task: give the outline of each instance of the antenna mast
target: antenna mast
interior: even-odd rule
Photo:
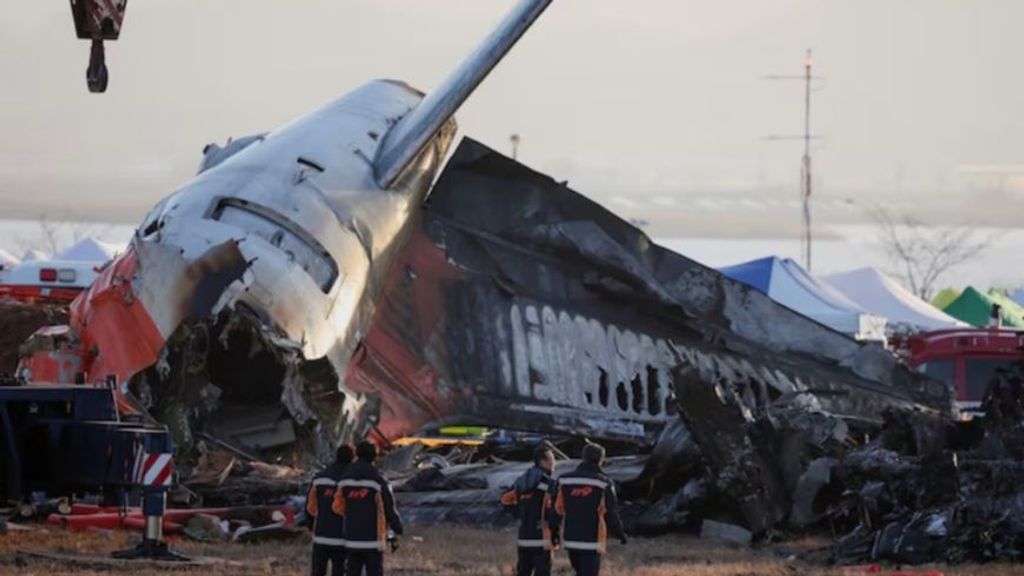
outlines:
[[[802,159],[801,182],[801,193],[803,220],[801,242],[804,259],[804,264],[807,270],[811,272],[812,264],[812,235],[810,199],[812,191],[812,168],[810,147],[811,137],[810,127],[811,115],[811,85],[813,60],[811,50],[808,49],[804,67],[805,71],[804,77],[805,82],[804,147],[804,154]]]
[[[804,147],[801,163],[800,186],[801,208],[801,220],[800,249],[804,267],[809,271],[812,269],[812,228],[811,199],[813,179],[812,172],[811,142],[818,138],[811,133],[811,105],[812,81],[820,79],[812,75],[813,62],[812,57],[812,51],[808,48],[804,65],[804,73],[800,75],[772,75],[765,78],[772,80],[802,80],[804,84],[804,127],[802,135],[782,136],[768,136],[768,140],[802,140]]]

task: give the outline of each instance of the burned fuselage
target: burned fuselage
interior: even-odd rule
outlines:
[[[742,384],[761,406],[788,396],[849,418],[879,421],[887,408],[949,409],[949,392],[940,384],[909,372],[879,346],[861,344],[777,304],[769,298],[706,267],[653,244],[641,231],[565,186],[468,139],[461,144],[432,191],[411,239],[392,267],[371,328],[351,364],[345,388],[381,399],[380,433],[387,437],[411,433],[422,426],[453,422],[501,426],[652,444],[667,421],[678,418],[675,375],[684,366],[707,386]]]
[[[678,418],[677,384],[681,369],[703,386],[741,387],[753,406],[790,398],[848,418],[879,421],[886,408],[945,410],[950,393],[939,384],[908,371],[877,345],[859,343],[776,304],[767,297],[690,260],[652,244],[642,232],[572,190],[473,141],[463,142],[423,205],[424,189],[413,190],[400,210],[383,212],[401,217],[385,245],[363,245],[365,219],[341,227],[338,244],[350,240],[371,256],[335,273],[330,265],[341,252],[309,250],[292,257],[286,248],[303,239],[288,226],[314,210],[301,203],[319,201],[331,210],[327,225],[352,214],[356,194],[345,194],[346,204],[330,205],[331,193],[308,194],[327,184],[309,175],[312,150],[276,179],[297,189],[295,205],[268,212],[263,185],[225,200],[211,178],[236,179],[262,158],[247,155],[273,143],[274,133],[214,168],[160,206],[147,221],[128,256],[138,261],[131,281],[138,300],[92,297],[90,306],[155,306],[158,301],[175,302],[177,313],[165,346],[147,348],[154,356],[131,381],[134,390],[164,421],[203,423],[230,439],[240,428],[250,432],[240,443],[261,448],[305,438],[319,454],[338,440],[373,433],[385,440],[447,423],[482,424],[651,445],[669,420]],[[151,251],[174,263],[188,258],[188,246],[198,255],[180,276],[193,281],[162,294],[147,302],[167,282],[149,283]],[[328,306],[337,285],[325,292],[314,278],[334,278],[337,284],[356,272],[366,277],[358,299]],[[111,333],[102,338],[104,352],[125,339]],[[187,232],[198,220],[211,229],[194,236]],[[86,322],[82,333],[98,330],[102,322]],[[192,215],[182,212],[181,203],[196,206]]]
[[[711,386],[718,379],[746,382],[767,401],[786,394],[806,394],[835,412],[876,419],[888,405],[941,407],[949,394],[896,365],[883,350],[860,344],[799,315],[701,265],[652,244],[643,233],[565,186],[467,140],[429,191],[455,134],[454,111],[549,4],[550,0],[523,0],[476,52],[428,97],[397,81],[376,81],[276,131],[208,149],[198,177],[157,205],[141,224],[130,246],[73,305],[72,325],[90,361],[89,380],[115,379],[124,398],[170,422],[184,441],[198,428],[250,448],[270,448],[303,440],[313,454],[325,455],[340,440],[373,434],[387,439],[451,421],[652,444],[677,411],[671,372],[687,364]]]

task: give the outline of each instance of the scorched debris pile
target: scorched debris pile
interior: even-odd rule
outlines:
[[[762,539],[826,527],[844,535],[835,553],[839,561],[1018,558],[1024,510],[1020,374],[1004,374],[988,395],[985,423],[957,424],[948,387],[906,368],[879,345],[859,343],[779,305],[757,291],[651,242],[642,232],[566,186],[470,140],[463,141],[412,223],[382,281],[371,323],[341,375],[323,361],[304,359],[260,318],[241,306],[217,315],[186,312],[181,327],[130,382],[140,403],[168,423],[191,453],[181,467],[194,473],[189,485],[208,499],[234,504],[257,500],[280,501],[302,484],[289,468],[260,465],[259,457],[280,456],[279,462],[307,464],[330,453],[335,440],[363,431],[384,441],[449,424],[493,426],[561,437],[587,437],[622,447],[635,456],[615,463],[636,531],[705,527],[703,533]],[[396,472],[404,481],[400,499],[412,515],[426,522],[451,521],[491,524],[504,522],[497,496],[523,466],[477,462],[420,469],[413,458]],[[199,290],[205,311],[243,271],[232,264],[225,274],[193,275],[211,280],[210,290]],[[224,496],[247,483],[257,495],[238,500]],[[358,416],[342,408],[356,402]]]
[[[859,343],[783,307],[762,294],[688,258],[656,245],[641,231],[577,192],[468,138],[462,142],[431,193],[418,223],[390,273],[371,328],[351,363],[345,387],[379,403],[378,432],[388,437],[410,434],[426,424],[448,421],[530,430],[548,434],[572,434],[651,447],[676,415],[671,370],[682,363],[702,368],[701,376],[760,382],[766,395],[806,394],[827,409],[876,421],[887,407],[949,409],[949,393],[943,385],[907,370],[879,346]]]
[[[764,539],[802,530],[827,529],[840,535],[833,558],[842,564],[881,560],[912,564],[941,561],[953,563],[1021,559],[1024,552],[1024,411],[1024,390],[1021,366],[996,375],[984,402],[986,418],[970,422],[955,421],[940,413],[886,409],[881,425],[825,412],[795,396],[760,405],[747,387],[720,385],[709,388],[697,382],[684,370],[675,372],[681,412],[700,448],[706,472],[707,499],[698,505],[739,522]]]
[[[846,485],[842,500],[833,505],[832,518],[860,520],[855,529],[839,541],[836,553],[838,560],[883,559],[909,563],[937,561],[960,562],[983,562],[997,559],[1020,561],[1024,556],[1024,392],[1022,384],[1023,367],[996,374],[984,401],[985,418],[978,422],[943,426],[933,421],[905,417],[891,419],[878,441],[851,454],[840,470],[840,481]]]

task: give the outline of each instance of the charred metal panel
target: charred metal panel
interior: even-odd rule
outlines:
[[[600,438],[652,443],[665,422],[673,417],[668,370],[676,361],[668,340],[624,315],[601,317],[601,311],[516,295],[487,275],[469,274],[448,262],[444,253],[423,234],[417,234],[390,279],[372,328],[354,362],[345,387],[382,400],[379,429],[387,437],[409,434],[425,424],[451,422],[487,424],[546,432],[576,433]]]
[[[373,325],[345,382],[351,390],[380,399],[380,432],[386,436],[405,434],[427,424],[457,421],[652,443],[665,423],[676,416],[670,370],[684,364],[695,366],[703,377],[759,383],[752,390],[768,402],[784,395],[808,395],[806,402],[859,418],[878,419],[886,406],[949,408],[949,396],[944,387],[901,368],[880,347],[861,344],[779,305],[755,291],[689,259],[653,244],[642,232],[576,192],[473,141],[463,141],[429,197],[419,227],[390,273]]]

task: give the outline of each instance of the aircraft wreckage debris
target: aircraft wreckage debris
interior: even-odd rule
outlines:
[[[195,463],[197,438],[205,435],[243,452],[305,465],[327,458],[337,441],[370,435],[384,442],[449,422],[490,425],[554,435],[576,435],[648,449],[665,441],[666,424],[678,421],[672,370],[687,364],[702,378],[723,377],[760,383],[754,392],[769,400],[788,395],[853,418],[876,422],[883,408],[948,410],[950,393],[941,384],[909,370],[878,345],[858,343],[773,302],[763,294],[651,242],[640,230],[564,185],[466,138],[441,174],[425,203],[408,222],[373,279],[373,299],[352,310],[366,326],[329,346],[331,329],[302,310],[267,308],[274,300],[255,279],[266,242],[253,238],[212,240],[183,252],[174,242],[191,243],[182,227],[179,192],[157,207],[146,219],[128,250],[103,269],[97,281],[71,306],[71,340],[80,342],[84,380],[97,383],[115,374],[122,403],[151,414],[172,428],[181,464]],[[217,200],[213,217],[270,218],[255,203]],[[196,185],[233,166],[233,156],[201,173]]]
[[[620,484],[624,515],[632,532],[699,531],[704,539],[743,545],[819,530],[839,535],[832,557],[838,563],[1021,560],[1024,556],[1024,388],[1021,369],[998,374],[983,402],[984,420],[958,422],[948,386],[909,369],[880,345],[852,340],[693,260],[655,245],[643,232],[566,185],[466,138],[442,167],[457,134],[454,113],[551,2],[523,1],[469,58],[429,95],[399,81],[374,81],[275,131],[207,147],[197,177],[152,207],[124,252],[113,259],[70,307],[66,326],[37,327],[62,322],[65,310],[0,303],[0,380],[21,385],[94,385],[116,405],[116,424],[162,422],[174,436],[180,483],[170,493],[163,528],[199,539],[245,541],[296,536],[312,467],[329,459],[338,443],[369,437],[384,445],[451,424],[496,427],[559,439],[596,439],[612,448],[606,472]],[[414,523],[512,524],[497,498],[529,464],[481,441],[474,446],[414,444],[393,450],[382,461],[406,517]],[[46,498],[23,506],[20,513],[72,528],[139,528],[154,515]],[[21,361],[13,376],[8,374],[15,349]]]
[[[739,526],[758,541],[829,524],[852,531],[837,551],[838,560],[917,559],[898,545],[924,521],[897,515],[911,508],[907,494],[938,494],[928,505],[941,504],[942,488],[918,485],[936,469],[955,473],[976,495],[1004,486],[983,471],[1006,478],[1019,472],[1018,460],[1003,456],[995,467],[961,454],[953,467],[933,454],[942,454],[954,428],[951,394],[943,385],[907,369],[878,345],[854,342],[693,261],[655,245],[642,232],[565,186],[469,139],[458,148],[379,282],[380,295],[366,331],[339,379],[337,363],[305,359],[302,347],[268,323],[259,311],[236,300],[251,282],[243,242],[222,242],[187,262],[177,250],[136,239],[131,250],[104,270],[99,281],[72,308],[71,324],[82,338],[131,372],[152,362],[128,381],[127,398],[169,425],[177,437],[183,482],[203,503],[232,506],[283,502],[304,492],[301,471],[322,460],[336,441],[368,433],[382,442],[448,423],[494,425],[557,437],[590,437],[618,447],[618,453],[639,453],[621,477],[628,521],[636,531],[698,530],[706,520]],[[454,466],[432,466],[412,457],[392,471],[400,481],[399,498],[414,519],[491,524],[507,522],[492,493],[509,484],[520,464],[492,464],[473,456]],[[995,387],[989,436],[1019,434],[1013,386]],[[126,346],[109,347],[119,318],[143,335]],[[959,530],[959,515],[924,525],[934,533]],[[992,526],[981,510],[963,504],[976,526]],[[989,553],[1004,558],[1013,547],[1006,543]],[[163,299],[175,305],[152,317]],[[152,282],[159,287],[129,297]],[[264,465],[263,458],[292,466]]]
[[[767,297],[649,241],[643,233],[574,191],[468,139],[459,146],[384,276],[368,330],[350,359],[343,379],[328,361],[313,361],[252,307],[229,304],[251,279],[239,242],[222,243],[187,263],[176,250],[137,242],[72,309],[71,324],[82,338],[131,369],[153,363],[130,379],[128,398],[176,430],[184,490],[172,494],[172,502],[233,506],[292,503],[299,511],[307,471],[338,440],[368,433],[382,442],[450,422],[501,426],[554,437],[590,437],[637,456],[613,460],[609,471],[622,485],[624,513],[632,530],[644,533],[689,530],[732,541],[762,541],[825,528],[842,533],[834,554],[838,562],[1017,559],[1022,549],[1024,411],[1018,375],[1003,375],[986,398],[984,422],[955,422],[950,392],[941,384],[909,370],[878,345],[855,342],[770,301]],[[391,455],[399,501],[413,521],[504,525],[512,522],[495,496],[525,467],[482,450],[405,448]],[[175,306],[156,318],[139,306],[156,293],[130,298],[140,279],[173,289]],[[145,335],[126,347],[104,348],[116,327],[103,318],[129,321]],[[200,518],[192,528],[198,534],[212,531]],[[288,536],[269,524],[267,535]]]
[[[702,538],[740,545],[803,534],[840,534],[830,560],[849,565],[883,561],[905,564],[1019,561],[1024,550],[1024,469],[1019,440],[1023,430],[1024,389],[1019,371],[998,376],[983,404],[996,418],[962,423],[935,411],[883,409],[877,421],[837,416],[795,396],[756,406],[750,394],[727,393],[724,387],[698,383],[682,369],[676,371],[679,409],[683,421],[702,413],[706,419],[685,443],[698,448],[683,468],[695,472],[684,483],[666,482],[666,468],[651,465],[651,455],[612,458],[607,471],[620,485],[624,516],[631,531],[650,534],[673,530],[698,531]],[[508,526],[515,520],[502,512],[496,498],[529,465],[525,463],[469,463],[451,466],[421,458],[431,450],[417,445],[401,448],[403,467],[388,472],[396,481],[396,495],[414,523],[449,522],[490,526]],[[703,386],[711,393],[703,404],[695,391]],[[561,462],[558,469],[571,469],[572,462]]]
[[[811,406],[794,405],[793,400],[758,405],[742,384],[739,388],[720,383],[710,388],[695,381],[688,367],[677,372],[680,411],[701,448],[708,474],[705,480],[718,503],[713,509],[729,511],[760,538],[779,537],[788,532],[828,527],[831,531],[848,531],[837,542],[833,559],[844,564],[881,560],[911,564],[941,561],[952,563],[1024,559],[1024,461],[1020,447],[1024,425],[1024,389],[1020,368],[996,375],[983,404],[987,417],[971,422],[955,421],[942,414],[886,408],[880,424],[847,419]]]

